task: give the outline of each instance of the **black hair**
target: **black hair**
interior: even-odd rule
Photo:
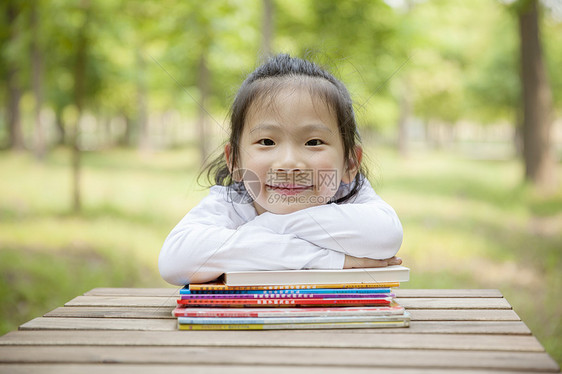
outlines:
[[[352,101],[349,92],[343,84],[326,70],[312,62],[284,54],[274,56],[246,77],[236,95],[230,110],[230,136],[232,169],[234,170],[239,161],[240,153],[239,147],[249,107],[256,101],[265,97],[270,97],[283,88],[297,81],[308,88],[311,96],[320,98],[336,113],[339,132],[341,136],[346,160],[352,160],[358,169],[354,180],[350,186],[349,192],[344,196],[338,198],[332,202],[337,203],[344,202],[356,195],[362,186],[368,171],[360,163],[354,150],[356,145],[360,144],[360,139],[355,118]],[[201,173],[207,172],[207,179],[212,184],[233,187],[237,184],[233,177],[223,153],[208,165]]]

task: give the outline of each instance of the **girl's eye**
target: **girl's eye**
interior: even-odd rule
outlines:
[[[308,146],[318,146],[324,144],[324,142],[322,140],[318,139],[313,139],[306,142],[307,147]]]
[[[262,139],[257,142],[261,145],[267,146],[271,146],[275,145],[275,142],[273,140],[269,139]]]

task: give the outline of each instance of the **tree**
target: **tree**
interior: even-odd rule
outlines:
[[[407,58],[396,53],[398,17],[395,11],[383,1],[367,1],[357,0],[341,1],[311,0],[309,1],[278,1],[276,11],[276,44],[291,54],[311,59],[330,70],[346,84],[352,96],[359,123],[378,130],[393,127],[397,121],[398,107],[390,89],[390,83],[400,71]]]
[[[88,32],[91,14],[91,6],[88,0],[81,0],[79,7],[82,21],[77,33],[75,43],[75,57],[73,69],[74,77],[74,104],[77,110],[77,114],[75,117],[74,129],[71,142],[72,150],[73,192],[73,209],[75,213],[81,212],[81,176],[80,121],[85,102],[87,77],[86,73],[88,60],[88,50],[90,47],[90,42]]]
[[[264,57],[269,57],[273,54],[272,44],[274,28],[274,5],[273,0],[263,0],[262,31],[262,47],[261,47]]]
[[[20,102],[22,94],[19,65],[17,60],[18,48],[21,42],[20,28],[18,23],[22,10],[20,2],[15,0],[10,0],[5,5],[8,34],[8,51],[5,52],[4,58],[6,61],[6,96],[7,100],[6,107],[6,121],[8,128],[9,137],[8,142],[8,147],[17,150],[22,150],[24,147],[24,140],[21,123]]]
[[[41,4],[39,0],[34,0],[31,2],[30,17],[31,40],[30,53],[32,68],[32,82],[33,92],[35,100],[34,115],[35,124],[34,129],[34,141],[33,148],[36,158],[41,160],[44,158],[46,150],[46,137],[44,125],[41,118],[41,111],[43,103],[43,55],[42,46],[40,42],[40,35],[41,31],[40,22],[40,9]]]
[[[520,130],[522,126],[521,91],[519,55],[519,40],[517,30],[517,21],[513,15],[506,11],[505,6],[498,4],[494,8],[490,7],[487,13],[488,20],[485,25],[480,28],[485,36],[478,45],[478,49],[482,51],[474,61],[472,61],[465,74],[465,88],[467,99],[466,103],[467,109],[466,118],[484,125],[506,121],[512,124],[515,129],[513,138],[516,155],[522,155]]]
[[[138,74],[136,80],[137,112],[136,120],[139,133],[139,148],[143,151],[147,151],[150,147],[148,116],[148,102],[147,65],[144,53],[144,44],[137,45],[136,58],[136,70]]]
[[[208,46],[202,50],[199,61],[198,74],[198,84],[197,84],[200,95],[199,106],[199,114],[197,123],[199,138],[199,147],[200,159],[202,164],[207,159],[209,152],[209,143],[207,126],[206,122],[207,122],[208,113],[207,109],[209,100],[210,72],[207,62]]]
[[[399,100],[399,107],[400,109],[398,121],[398,130],[397,145],[398,151],[401,157],[408,157],[408,122],[411,118],[412,108],[412,100],[411,96],[412,86],[409,78],[406,74],[401,80],[401,90]]]
[[[524,0],[519,5],[519,30],[521,46],[521,79],[523,106],[523,153],[525,164],[525,178],[540,188],[551,189],[556,182],[555,175],[555,165],[551,142],[552,108],[552,96],[543,60],[537,0]]]

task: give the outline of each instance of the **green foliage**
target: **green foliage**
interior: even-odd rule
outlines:
[[[441,0],[397,2],[383,1],[288,0],[274,2],[274,27],[273,50],[313,59],[332,70],[350,89],[363,125],[388,132],[395,128],[400,112],[399,104],[404,79],[410,82],[414,118],[449,124],[465,119],[486,123],[501,120],[515,122],[519,100],[519,56],[516,13],[523,0],[509,6],[495,0],[481,0],[459,3]],[[196,2],[146,0],[141,3],[127,0],[89,2],[91,8],[83,9],[75,1],[38,1],[40,33],[36,41],[42,51],[45,75],[44,80],[45,106],[60,114],[74,103],[74,68],[76,61],[77,36],[84,32],[87,40],[85,86],[86,111],[103,119],[126,118],[135,139],[142,104],[149,116],[177,110],[188,119],[197,117],[200,97],[197,86],[199,58],[206,54],[210,75],[210,99],[206,108],[212,116],[222,119],[239,84],[261,59],[262,3],[239,0],[209,2],[203,6]],[[11,62],[20,67],[19,80],[23,94],[31,92],[29,12],[31,8],[27,2],[7,1],[0,6],[3,21],[0,27],[1,62],[0,74],[4,77]],[[562,62],[561,22],[550,8],[543,7],[543,43],[555,103],[559,112],[562,101],[562,74],[558,68]],[[8,24],[6,11],[11,6],[18,15],[13,25]],[[144,85],[147,97],[145,104],[138,96]],[[4,123],[0,120],[0,134],[7,135]],[[14,30],[20,36],[15,40],[9,40]],[[26,115],[23,120],[28,123],[33,117]]]
[[[37,164],[30,156],[5,153],[0,158],[0,172],[10,183],[0,184],[0,296],[3,301],[0,311],[1,334],[60,305],[75,296],[95,287],[158,287],[164,285],[157,272],[157,256],[164,238],[185,213],[206,195],[207,191],[196,183],[197,170],[196,147],[144,155],[131,150],[116,150],[84,154],[85,207],[82,216],[71,215],[68,201],[68,150],[60,149],[51,153],[44,164]],[[562,288],[561,266],[562,194],[549,197],[536,195],[532,189],[520,183],[521,166],[515,161],[475,161],[447,152],[420,153],[415,159],[400,159],[390,150],[367,147],[366,151],[376,162],[367,161],[372,173],[373,184],[378,193],[396,209],[404,225],[405,239],[399,255],[412,270],[412,280],[402,286],[410,288],[499,288],[545,347],[558,361],[562,362],[562,351],[557,340],[562,331],[558,321],[562,310],[557,298]]]
[[[0,334],[16,328],[19,324],[37,317],[94,287],[156,287],[165,285],[157,273],[157,258],[159,249],[165,237],[173,226],[206,192],[195,184],[196,164],[191,150],[155,155],[148,160],[142,159],[136,152],[126,151],[84,155],[84,177],[86,192],[84,215],[74,216],[67,198],[70,188],[68,150],[60,149],[49,155],[44,164],[37,164],[30,155],[16,155],[5,153],[0,158],[0,171],[9,182],[0,184],[0,277],[0,297],[2,301],[0,308]]]
[[[543,41],[544,52],[546,57],[546,62],[548,70],[548,76],[553,94],[554,104],[558,111],[557,115],[560,116],[562,112],[562,75],[560,72],[560,66],[562,66],[562,48],[560,47],[562,44],[562,19],[555,20],[552,15],[548,14],[544,16],[542,31],[544,36]],[[559,13],[558,18],[562,17]]]
[[[550,197],[536,194],[531,187],[521,184],[521,167],[514,161],[481,161],[465,159],[449,153],[436,153],[420,154],[414,159],[398,159],[391,153],[378,151],[381,166],[377,174],[382,176],[375,185],[377,192],[395,208],[401,218],[405,233],[404,243],[399,254],[412,270],[411,281],[402,286],[410,288],[499,288],[546,349],[558,362],[562,362],[562,352],[558,338],[562,333],[562,327],[559,322],[562,309],[557,301],[562,290],[562,277],[559,270],[562,265],[562,235],[562,192]]]
[[[83,177],[84,213],[79,218],[70,214],[69,150],[53,149],[43,164],[36,164],[26,155],[0,154],[0,174],[6,183],[0,183],[0,284],[2,332],[7,330],[62,303],[93,286],[157,285],[156,260],[158,249],[168,231],[206,192],[194,183],[199,158],[194,148],[140,155],[130,150],[116,149],[106,152],[85,152]],[[333,71],[350,89],[361,125],[384,135],[394,132],[402,108],[398,105],[406,87],[412,99],[413,117],[424,122],[450,125],[466,119],[483,124],[504,121],[515,123],[520,101],[517,22],[516,13],[523,0],[509,6],[498,0],[455,2],[444,0],[395,2],[379,0],[275,0],[273,50],[315,60]],[[139,132],[139,117],[145,111],[149,117],[164,118],[169,112],[181,119],[172,131],[165,120],[151,122],[153,137],[165,137],[164,146],[193,145],[195,136],[186,140],[176,134],[194,131],[201,95],[197,87],[200,57],[205,54],[210,73],[210,98],[207,106],[215,138],[225,138],[223,118],[240,82],[261,61],[261,1],[237,0],[206,2],[167,0],[159,1],[102,0],[90,2],[89,14],[77,2],[64,0],[39,1],[40,35],[36,41],[43,51],[45,110],[53,144],[54,113],[70,126],[78,117],[74,94],[78,35],[86,37],[85,108],[94,132],[104,128],[91,123],[118,120],[131,131],[133,146]],[[543,197],[519,182],[523,172],[516,160],[498,162],[466,160],[446,154],[427,154],[403,161],[384,151],[379,192],[399,211],[407,231],[403,256],[416,271],[410,287],[499,287],[560,363],[560,308],[555,302],[561,289],[559,272],[562,195]],[[11,0],[0,3],[0,74],[3,83],[11,66],[19,67],[18,83],[23,94],[21,109],[27,144],[32,144],[33,129],[29,18],[29,2]],[[550,9],[542,7],[543,46],[558,117],[562,113],[562,24]],[[105,141],[91,142],[97,150],[117,144],[114,133],[125,138],[123,131],[113,131]],[[8,132],[3,110],[0,120],[0,143],[6,143]],[[7,15],[8,6],[15,10],[15,21],[10,25]],[[101,134],[84,132],[84,141]],[[7,92],[1,89],[0,100],[7,103]]]
[[[157,279],[150,268],[141,266],[128,254],[117,252],[111,255],[96,248],[66,248],[61,251],[52,251],[47,248],[9,247],[2,246],[0,253],[0,269],[2,273],[0,280],[0,297],[2,301],[0,308],[0,334],[10,331],[23,322],[42,315],[92,288],[110,286],[137,287],[143,284],[147,286],[153,284]]]
[[[381,129],[392,127],[397,120],[397,105],[391,94],[389,81],[397,72],[408,57],[397,47],[401,43],[397,40],[399,15],[389,6],[382,1],[289,1],[279,3],[279,13],[277,50],[312,59],[329,69],[345,83],[352,94],[359,117],[366,126]]]

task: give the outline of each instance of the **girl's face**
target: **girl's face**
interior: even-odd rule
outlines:
[[[236,180],[243,179],[246,188],[254,200],[254,206],[258,214],[269,212],[277,214],[287,214],[309,207],[326,204],[336,193],[341,182],[350,183],[355,176],[356,168],[348,168],[349,164],[344,154],[344,149],[335,113],[322,100],[312,97],[307,89],[291,86],[281,89],[273,99],[258,100],[249,107],[240,143],[240,159],[235,171],[231,169]],[[231,147],[229,143],[225,148],[225,154],[231,168]]]

